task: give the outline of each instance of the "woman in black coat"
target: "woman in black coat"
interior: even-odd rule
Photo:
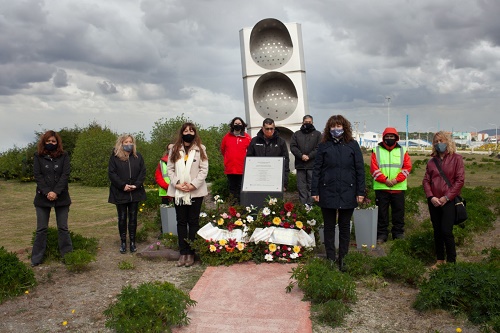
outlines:
[[[37,151],[34,155],[34,175],[37,186],[34,201],[34,205],[36,210],[37,222],[36,236],[33,244],[31,260],[31,266],[36,266],[42,263],[46,249],[47,241],[47,231],[51,208],[54,207],[58,231],[58,245],[61,256],[63,259],[65,254],[72,251],[73,247],[68,228],[68,218],[69,208],[71,201],[68,189],[68,181],[70,173],[70,163],[68,154],[63,149],[62,140],[58,133],[51,130],[41,135],[37,147]]]
[[[146,200],[146,193],[143,185],[146,175],[146,170],[143,158],[136,150],[135,140],[132,135],[125,134],[118,137],[115,147],[109,161],[108,170],[108,175],[111,182],[108,202],[116,205],[118,216],[118,226],[121,242],[120,253],[126,253],[127,219],[128,216],[128,225],[130,245],[130,252],[137,252],[135,240],[137,224],[138,205],[140,201]]]
[[[318,147],[313,172],[311,188],[311,195],[321,208],[324,221],[324,235],[327,258],[338,263],[339,269],[344,270],[343,259],[348,252],[350,237],[350,222],[354,209],[363,201],[365,192],[365,180],[364,163],[361,150],[357,142],[353,139],[351,126],[350,122],[341,115],[334,115],[328,119],[323,134],[322,140]],[[337,261],[334,241],[337,216],[339,228],[339,256]]]

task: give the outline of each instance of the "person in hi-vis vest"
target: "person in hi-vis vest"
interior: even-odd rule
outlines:
[[[167,171],[168,155],[169,149],[173,146],[169,143],[163,157],[161,157],[160,161],[156,169],[155,174],[155,180],[159,187],[159,195],[162,199],[162,204],[171,204],[171,197],[167,196],[168,187],[170,183],[170,179],[168,176]]]
[[[391,207],[392,223],[392,229],[391,231],[393,239],[400,239],[404,238],[404,225],[405,197],[404,192],[407,188],[407,178],[411,171],[412,166],[409,155],[405,148],[399,145],[399,136],[395,128],[389,127],[383,131],[383,141],[373,149],[371,159],[371,174],[374,180],[373,184],[376,196],[376,202],[378,209],[377,243],[381,244],[388,240],[389,226],[389,207]]]

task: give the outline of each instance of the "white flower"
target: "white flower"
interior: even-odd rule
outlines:
[[[247,206],[246,208],[245,208],[247,212],[251,212],[252,210],[252,208]]]
[[[207,214],[204,212],[200,212],[200,215],[198,215],[202,218],[207,217]]]
[[[290,254],[290,258],[292,259],[296,259],[298,256],[298,254],[294,252]]]
[[[291,212],[287,212],[286,216],[289,217],[291,216]]]
[[[307,220],[307,224],[311,225],[312,226],[316,225],[316,220],[314,219],[310,220]]]
[[[263,215],[266,216],[270,214],[271,212],[271,210],[267,207],[265,207],[262,212]]]
[[[268,261],[273,261],[273,257],[272,254],[266,254],[265,256],[265,260]]]
[[[269,201],[269,205],[273,205],[277,203],[277,199],[275,198],[270,198]]]
[[[224,201],[221,199],[219,199],[215,202],[219,203],[223,203]]]
[[[250,223],[251,223],[255,220],[254,219],[253,217],[249,215],[249,216],[246,217],[246,220]]]
[[[219,200],[220,196],[219,195],[215,195],[217,196],[214,196],[214,201],[217,202]]]

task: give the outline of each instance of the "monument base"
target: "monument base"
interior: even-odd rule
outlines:
[[[252,205],[260,208],[264,206],[264,202],[270,197],[279,199],[283,199],[283,191],[277,192],[258,192],[242,191],[240,195],[240,204],[245,207],[249,207]]]

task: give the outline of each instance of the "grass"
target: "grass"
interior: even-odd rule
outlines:
[[[36,216],[33,201],[36,187],[35,183],[21,183],[17,181],[0,181],[0,212],[0,224],[3,230],[0,234],[0,244],[10,251],[17,251],[31,247],[32,235],[36,228]],[[86,237],[95,237],[100,239],[110,235],[117,235],[116,214],[116,209],[115,205],[107,203],[109,188],[101,188],[85,187],[78,184],[71,183],[69,189],[72,200],[69,216],[69,229]],[[49,225],[56,228],[55,213],[52,209]]]

